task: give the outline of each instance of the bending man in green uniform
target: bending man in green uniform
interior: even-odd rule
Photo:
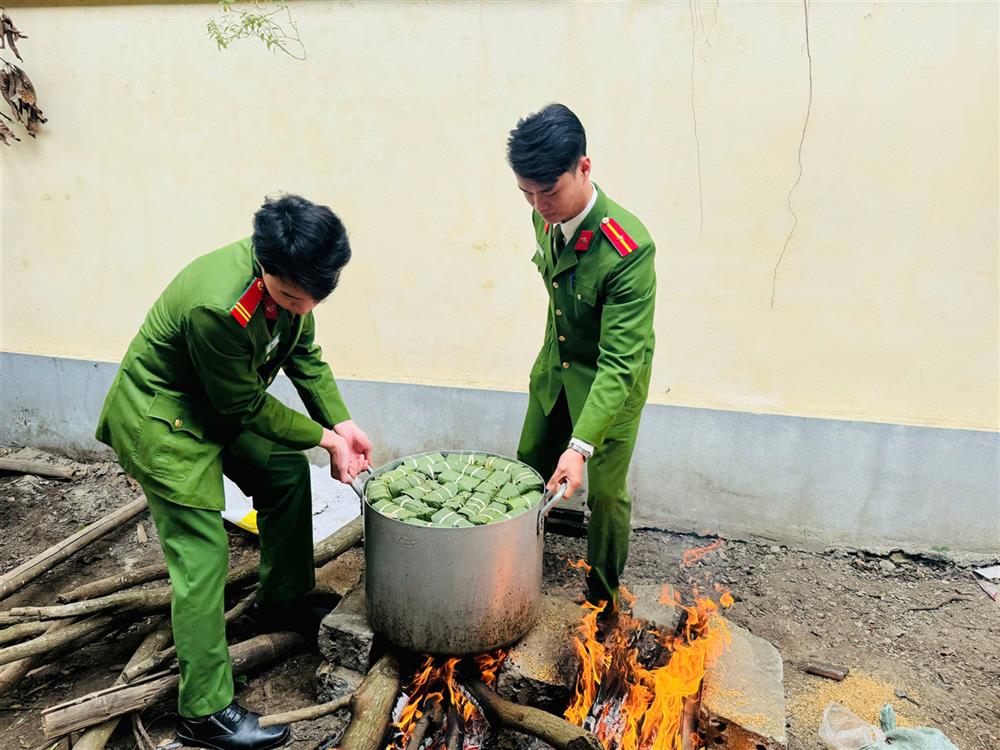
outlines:
[[[267,201],[254,217],[254,236],[199,257],[182,270],[154,303],[125,356],[106,399],[97,430],[98,439],[114,447],[123,468],[143,486],[159,536],[172,583],[172,626],[180,668],[178,737],[187,745],[225,750],[261,750],[282,744],[290,734],[287,725],[260,729],[257,716],[236,704],[225,631],[223,594],[228,564],[228,543],[220,512],[224,508],[223,473],[254,499],[260,537],[260,583],[252,613],[267,628],[299,629],[318,616],[306,595],[314,586],[309,467],[302,450],[319,445],[330,453],[332,475],[344,483],[370,464],[370,440],[351,420],[331,372],[314,340],[313,308],[332,292],[351,253],[345,228],[330,209],[291,195]],[[309,411],[309,417],[287,407],[265,391],[280,369],[288,375]]]
[[[607,602],[606,614],[616,612],[619,582],[628,554],[631,508],[626,482],[643,406],[647,398],[654,344],[653,324],[655,293],[654,245],[644,225],[634,216],[612,201],[592,181],[584,128],[574,113],[562,104],[553,104],[520,120],[508,140],[508,161],[524,196],[531,206],[537,247],[533,259],[550,297],[544,341],[530,374],[528,406],[517,455],[549,479],[548,490],[565,481],[569,498],[582,483],[584,465],[588,467],[590,518],[588,532],[588,600],[595,604]]]

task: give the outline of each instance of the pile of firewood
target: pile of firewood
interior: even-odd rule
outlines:
[[[164,562],[96,581],[56,594],[53,601],[36,605],[4,608],[3,601],[83,548],[129,521],[147,508],[146,499],[139,499],[95,522],[0,577],[0,696],[7,692],[34,669],[56,661],[61,656],[142,622],[147,635],[112,686],[42,711],[44,735],[52,741],[86,729],[72,746],[79,750],[99,750],[105,746],[120,718],[130,713],[139,746],[150,746],[138,712],[175,692],[179,681],[169,621],[171,590]],[[230,646],[234,672],[241,674],[284,658],[303,646],[302,636],[288,631],[257,636]],[[225,615],[228,624],[240,617],[252,603],[258,563],[254,560],[231,567],[227,579],[227,596],[238,601]],[[363,520],[359,517],[315,547],[314,561],[319,568],[361,542]],[[3,465],[0,470],[25,471],[25,467]],[[31,473],[42,473],[35,466]]]

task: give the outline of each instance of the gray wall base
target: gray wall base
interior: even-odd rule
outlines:
[[[788,543],[846,545],[861,548],[890,548],[1000,554],[1000,435],[992,432],[916,427],[653,405],[646,407],[630,478],[635,525],[735,536],[761,537]],[[480,448],[513,455],[526,403],[524,394],[472,389],[344,380],[340,387],[356,421],[372,436],[379,461],[431,448]],[[93,439],[94,425],[117,364],[0,352],[0,445],[29,445],[81,455],[105,449]],[[277,380],[272,391],[281,398],[302,408],[290,383]]]

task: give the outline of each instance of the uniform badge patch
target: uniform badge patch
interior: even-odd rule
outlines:
[[[246,328],[253,314],[259,305],[264,296],[264,282],[260,279],[254,278],[231,310],[231,314],[242,327]]]
[[[594,234],[593,230],[582,230],[580,233],[574,248],[576,252],[583,252],[587,250]]]
[[[623,229],[613,218],[606,217],[602,220],[601,227],[601,231],[609,240],[622,257],[626,257],[632,252],[638,249],[638,245]]]

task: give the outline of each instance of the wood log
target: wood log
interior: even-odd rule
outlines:
[[[339,750],[379,750],[391,717],[391,711],[401,688],[397,661],[392,654],[386,654],[375,665],[365,678],[355,694],[354,708],[352,718],[340,743]]]
[[[83,696],[66,703],[46,709],[42,713],[43,728],[46,738],[57,738],[77,730],[86,728],[132,711],[138,711],[173,693],[179,682],[179,675],[172,674],[162,675],[157,674],[137,683],[120,685]],[[303,638],[298,634],[289,631],[261,635],[231,646],[230,651],[234,674],[242,674],[290,655],[303,646]]]
[[[57,629],[51,629],[37,638],[0,649],[0,665],[9,664],[26,658],[39,656],[50,653],[58,649],[92,634],[107,631],[110,626],[117,627],[112,616],[102,615],[71,623],[65,627]]]
[[[445,745],[446,750],[463,750],[464,742],[464,731],[462,718],[458,712],[454,705],[449,706],[447,714],[448,727]]]
[[[160,625],[146,636],[126,665],[126,669],[130,666],[143,660],[149,655],[158,651],[170,641],[172,630],[169,620],[163,620]],[[119,722],[119,717],[115,717],[88,729],[73,745],[74,750],[103,750]],[[124,669],[115,684],[123,684]]]
[[[420,750],[422,744],[430,729],[440,724],[443,718],[443,709],[440,701],[436,701],[430,708],[426,710],[416,724],[406,747],[406,750]]]
[[[0,629],[0,645],[15,642],[29,638],[35,637],[43,633],[51,626],[51,622],[27,622],[14,625]]]
[[[604,750],[603,743],[593,734],[555,715],[542,710],[513,703],[501,698],[491,689],[477,679],[467,679],[462,681],[462,685],[474,698],[491,722],[512,730],[533,736],[547,743],[557,750]]]
[[[71,468],[54,465],[41,461],[26,459],[21,459],[14,456],[0,457],[0,472],[24,474],[67,480],[81,478],[87,472],[82,468]]]
[[[314,546],[314,563],[315,567],[321,567],[347,550],[361,543],[363,536],[363,517],[359,516]]]
[[[350,694],[328,702],[285,712],[263,716],[259,720],[259,726],[264,727],[293,723],[299,721],[314,720],[351,706],[354,696]]]
[[[149,673],[168,663],[176,657],[176,646],[169,646],[135,662],[130,662],[122,673],[122,683],[132,682],[139,677]],[[225,613],[225,623],[228,625],[243,615],[252,605],[255,594],[250,594]]]
[[[108,534],[146,509],[148,501],[143,497],[126,505],[49,548],[6,574],[0,577],[0,600],[4,599],[92,542]]]
[[[37,660],[37,656],[31,656],[9,664],[0,671],[0,695],[4,694],[23,679],[35,666]],[[46,634],[52,634],[72,624],[73,620],[62,620],[47,624]]]
[[[169,584],[142,590],[132,590],[122,591],[102,597],[60,605],[15,607],[7,611],[8,618],[23,621],[74,618],[93,615],[107,610],[136,612],[142,614],[146,614],[164,610],[169,608],[172,590]]]
[[[142,590],[130,590],[120,591],[101,597],[59,605],[40,607],[15,607],[0,616],[0,626],[33,620],[43,620],[87,616],[106,610],[131,610],[146,614],[164,610],[169,607],[171,592],[169,584]],[[360,516],[316,546],[314,554],[315,565],[320,566],[359,543],[363,533],[363,523]],[[227,576],[227,586],[232,587],[247,583],[257,576],[258,560],[250,560],[231,569]]]
[[[166,579],[168,574],[165,562],[141,567],[125,573],[84,584],[65,592],[56,595],[57,600],[62,603],[68,603],[97,598],[121,591],[134,586],[152,581]]]

